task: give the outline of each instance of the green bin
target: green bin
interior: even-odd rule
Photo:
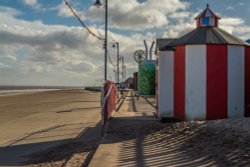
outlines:
[[[155,95],[155,77],[156,65],[156,61],[154,60],[145,60],[139,64],[139,68],[138,83],[138,91],[139,95]]]

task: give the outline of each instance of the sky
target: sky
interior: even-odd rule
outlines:
[[[72,14],[65,4],[63,0],[0,0],[0,85],[28,85],[51,86],[87,86],[100,85],[103,81],[104,53],[103,46],[103,42],[93,37],[83,28]],[[137,0],[108,0],[108,7],[109,16],[108,23],[108,52],[113,62],[116,63],[116,48],[112,48],[112,42],[119,42],[120,48],[120,55],[124,57],[127,70],[127,77],[131,76],[138,70],[138,65],[134,60],[133,55],[136,50],[140,49],[144,50],[143,40],[146,40],[149,46],[158,38],[176,38],[181,36],[195,28],[196,24],[194,19],[205,7],[208,2],[212,10],[222,18],[219,23],[219,27],[243,40],[250,39],[250,0]],[[92,6],[95,0],[68,0],[83,22],[97,35],[103,37],[104,35],[104,8]],[[108,79],[114,80],[114,69],[117,68],[108,62]]]

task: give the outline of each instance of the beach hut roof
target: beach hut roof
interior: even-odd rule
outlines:
[[[216,44],[237,45],[246,45],[250,46],[247,43],[240,39],[234,36],[219,28],[218,27],[218,19],[220,19],[209,7],[209,5],[207,5],[206,9],[194,19],[198,20],[197,21],[197,28],[183,36],[177,39],[167,40],[165,39],[164,43],[160,40],[156,43],[160,43],[159,48],[160,51],[167,50],[171,50],[171,46],[172,47],[179,45],[193,45],[212,44]],[[161,45],[162,45],[165,44],[164,46],[160,46]]]
[[[155,52],[156,54],[158,50],[162,51],[171,50],[174,48],[170,47],[169,48],[169,44],[177,39],[175,38],[158,38],[156,41],[156,48]]]
[[[181,37],[168,44],[168,46],[184,45],[188,45],[207,44],[222,44],[241,45],[247,45],[247,43],[236,37],[217,27],[197,27],[196,29]]]

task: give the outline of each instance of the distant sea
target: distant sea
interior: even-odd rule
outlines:
[[[17,93],[26,93],[35,92],[50,91],[66,89],[84,89],[84,87],[78,87],[62,86],[0,86],[0,94],[4,94]]]
[[[57,90],[61,90],[59,89],[26,89],[20,90],[16,89],[18,90],[0,90],[0,94],[4,94],[17,93],[22,93],[37,92],[50,91]]]

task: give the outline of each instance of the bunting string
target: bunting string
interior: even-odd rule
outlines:
[[[66,5],[67,7],[68,5],[68,7],[72,13],[80,23],[83,27],[84,29],[85,27],[86,31],[94,37],[100,40],[104,40],[104,38],[100,37],[90,30],[86,24],[84,24],[84,23],[77,14],[70,4],[67,0],[64,0],[64,1]]]
[[[86,31],[94,37],[100,40],[104,40],[104,38],[100,37],[90,30],[86,24],[84,24],[84,23],[77,14],[70,4],[67,0],[64,0],[66,5],[67,7],[68,5],[68,7],[72,13],[80,23],[83,27],[84,29],[85,27]],[[116,66],[118,65],[113,63],[111,58],[108,52],[108,55],[109,63],[114,66]]]
[[[109,51],[108,53],[109,62],[112,66],[116,66],[118,65],[113,63],[111,58],[109,54]]]

